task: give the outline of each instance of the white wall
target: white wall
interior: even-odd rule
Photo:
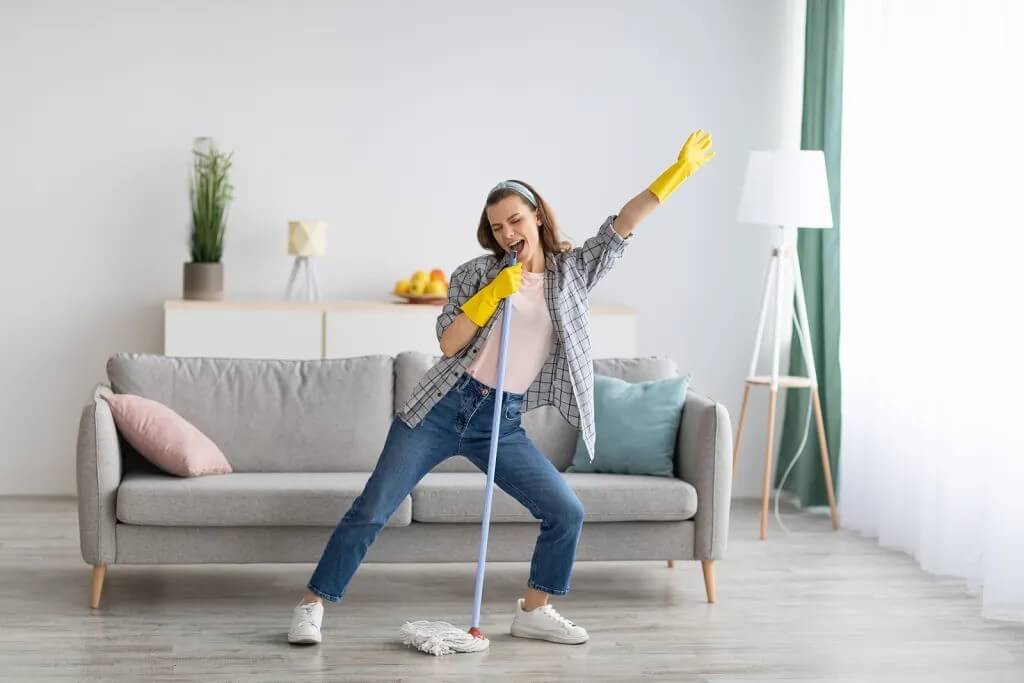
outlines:
[[[772,231],[734,222],[747,150],[799,142],[803,4],[800,0],[766,2],[520,3],[241,3],[28,2],[0,4],[0,216],[5,252],[0,284],[3,353],[0,364],[7,409],[0,413],[0,494],[74,494],[74,443],[80,412],[115,351],[162,351],[162,301],[181,296],[182,262],[188,259],[188,180],[191,138],[208,134],[235,153],[236,199],[231,209],[225,247],[226,297],[280,296],[287,279],[286,220],[316,217],[329,222],[328,253],[320,267],[326,297],[386,299],[393,282],[417,268],[451,268],[480,252],[473,235],[485,193],[500,178],[521,177],[536,185],[554,207],[568,237],[579,243],[671,163],[691,128],[712,130],[718,157],[639,227],[627,256],[594,291],[594,302],[630,304],[640,311],[640,354],[668,354],[695,375],[694,388],[725,403],[737,421]],[[736,495],[758,495],[767,393],[758,393],[750,411]]]

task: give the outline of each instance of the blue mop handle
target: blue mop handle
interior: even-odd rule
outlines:
[[[498,365],[497,383],[492,423],[483,512],[481,538],[475,582],[472,627],[478,629],[481,606],[484,575],[493,489],[494,476],[500,428],[507,347],[509,341],[512,305],[507,296],[504,300],[504,306]],[[514,265],[517,259],[516,252],[510,251],[507,257],[506,265]]]

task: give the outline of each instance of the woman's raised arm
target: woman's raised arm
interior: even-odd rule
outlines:
[[[630,235],[640,222],[662,203],[681,184],[695,172],[715,156],[715,152],[711,150],[712,139],[710,133],[698,129],[689,135],[681,148],[676,162],[662,173],[648,188],[626,203],[620,212],[613,226],[616,232],[624,238]]]

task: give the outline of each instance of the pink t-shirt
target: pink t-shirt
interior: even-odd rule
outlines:
[[[554,341],[554,330],[546,302],[544,291],[545,272],[535,273],[523,270],[520,289],[507,298],[512,305],[511,328],[507,351],[504,390],[515,393],[525,393],[540,371],[549,355]],[[481,352],[466,369],[475,379],[490,387],[497,387],[497,369],[503,320],[498,319],[488,336]]]

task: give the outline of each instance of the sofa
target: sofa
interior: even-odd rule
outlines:
[[[80,415],[76,460],[81,557],[92,567],[90,605],[97,609],[108,564],[267,563],[317,562],[334,527],[360,493],[382,449],[391,419],[429,367],[441,358],[417,352],[319,360],[288,360],[178,357],[124,351],[107,359],[108,382],[98,383]],[[566,477],[586,510],[576,560],[665,560],[671,569],[675,560],[700,560],[709,603],[715,601],[713,562],[725,556],[731,495],[731,427],[725,407],[690,387],[682,412],[674,457],[675,477],[565,472],[575,450],[577,432],[549,405],[524,413],[523,424],[530,437]],[[390,518],[366,556],[366,562],[476,562],[486,475],[457,453],[426,475]],[[137,394],[166,404],[209,436],[228,457],[233,473],[181,478],[161,471],[139,455],[118,431],[103,395],[108,392]],[[487,561],[529,561],[540,523],[513,498],[494,487]],[[679,375],[672,359],[653,357],[595,359],[595,373],[635,382]]]

